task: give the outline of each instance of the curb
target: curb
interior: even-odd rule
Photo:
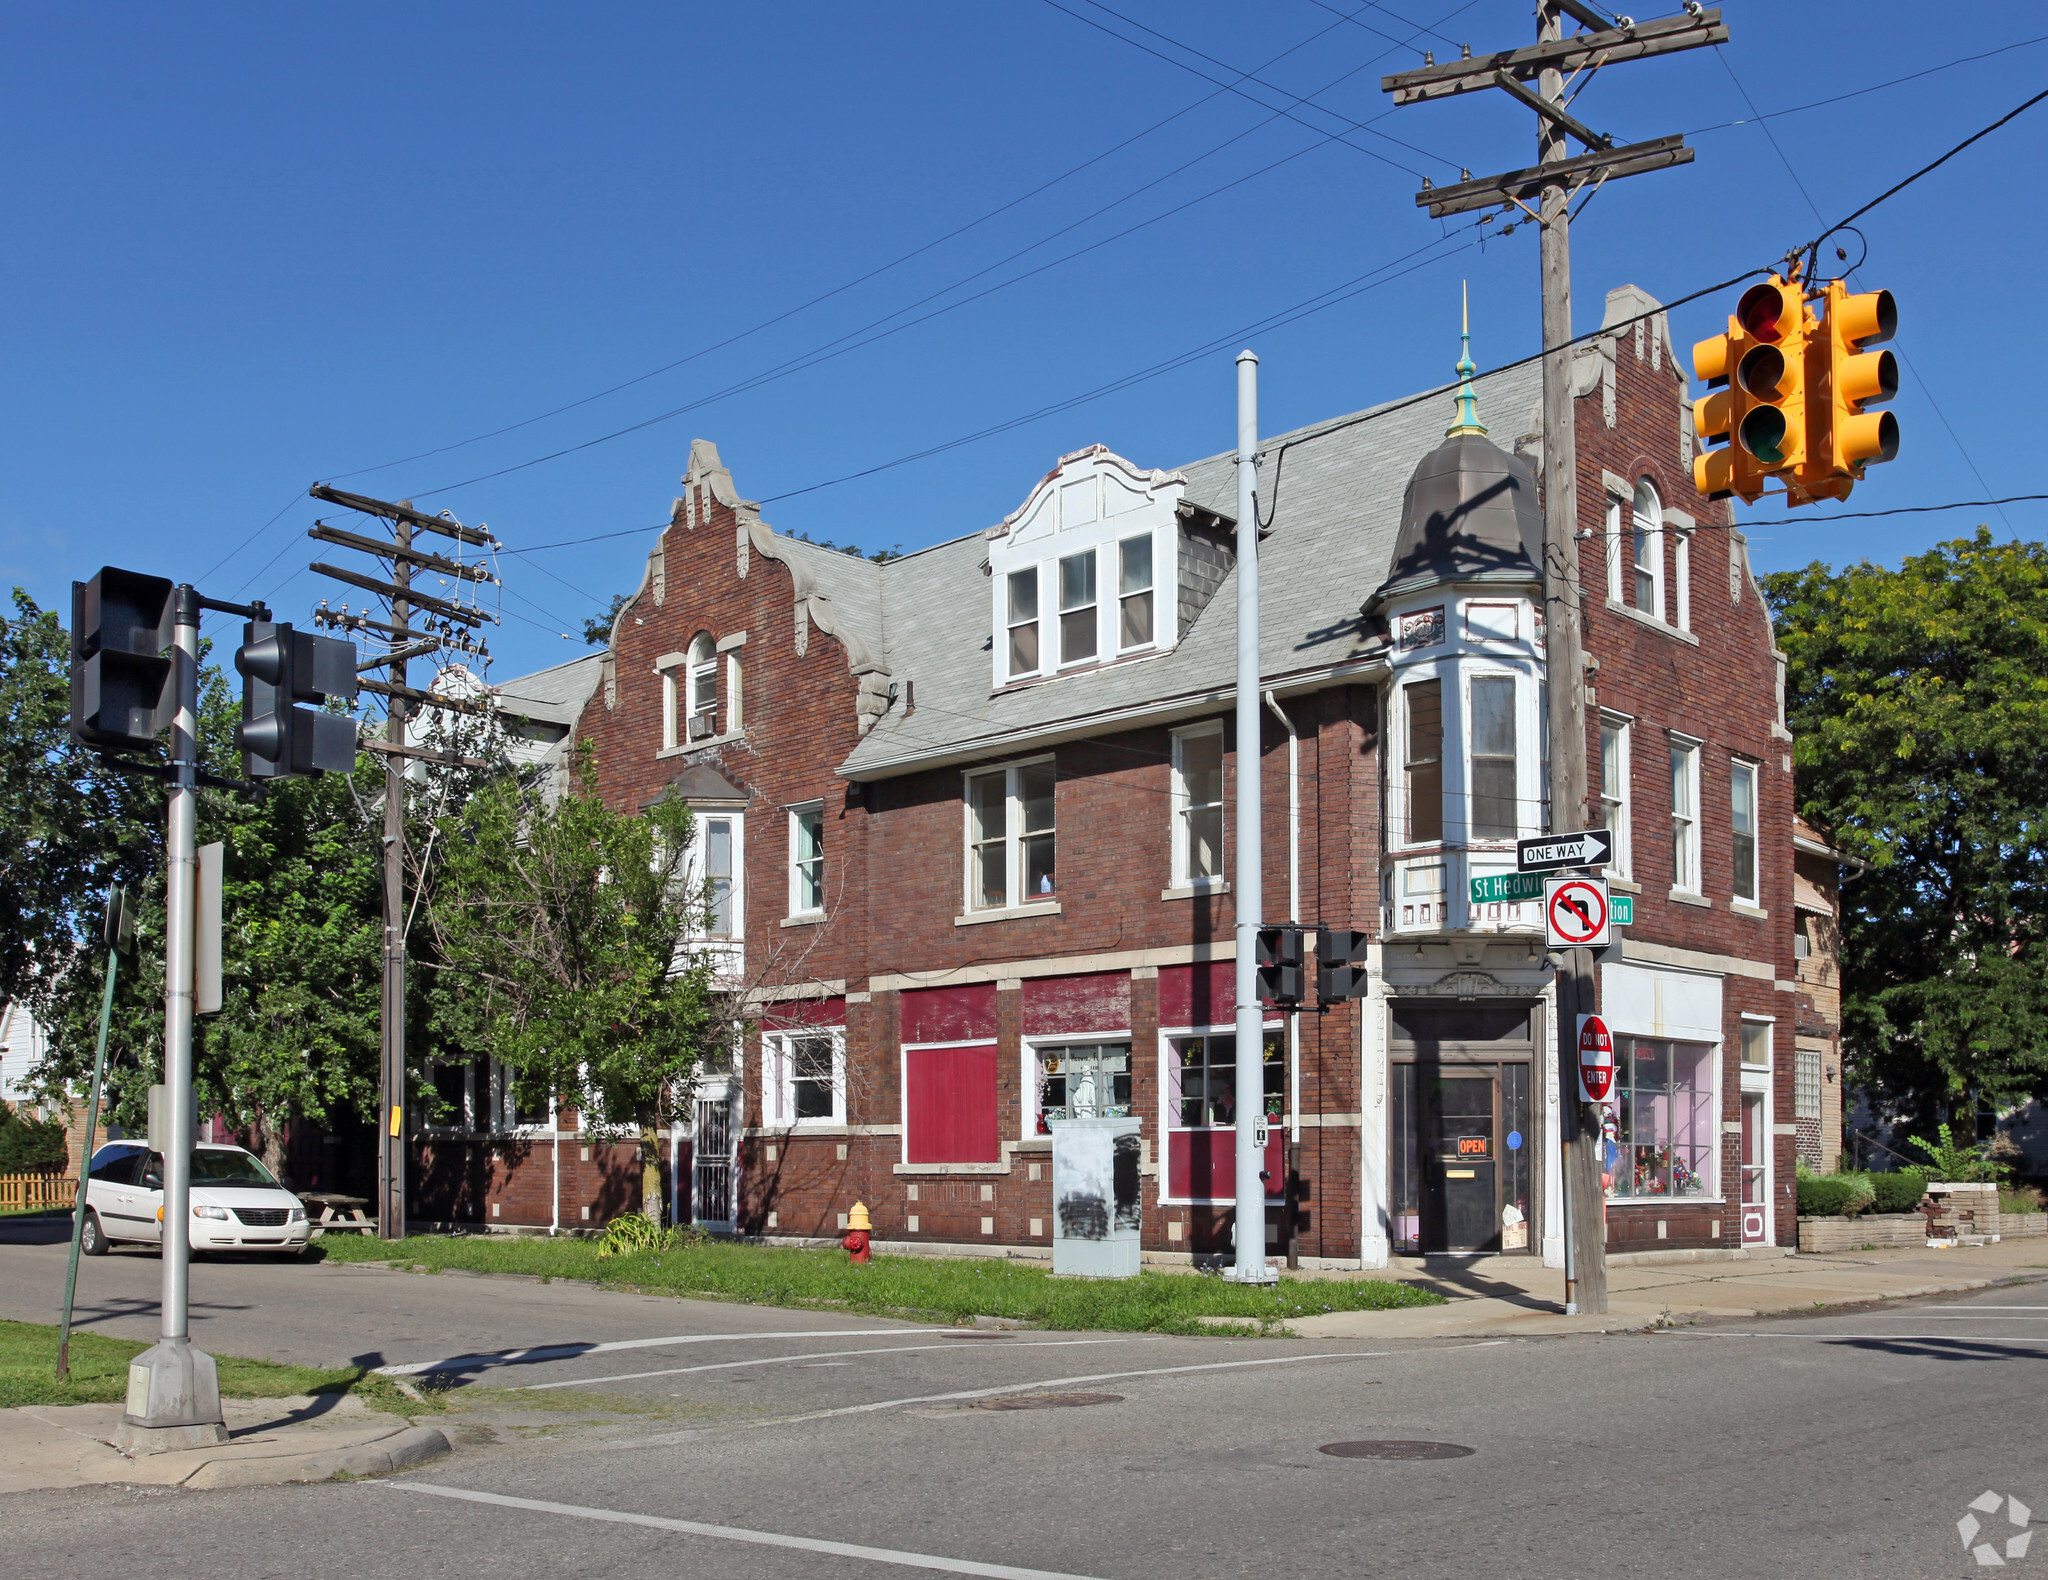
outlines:
[[[355,1478],[388,1474],[450,1453],[451,1445],[436,1427],[412,1427],[377,1441],[342,1449],[260,1458],[210,1459],[180,1483],[183,1487],[205,1490],[330,1480],[340,1474]]]

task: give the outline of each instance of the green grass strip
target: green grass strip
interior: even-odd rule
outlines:
[[[414,1237],[394,1243],[331,1234],[318,1243],[330,1261],[391,1261],[433,1272],[456,1270],[582,1280],[658,1293],[785,1307],[837,1309],[954,1323],[982,1315],[1018,1320],[1049,1329],[1194,1333],[1217,1332],[1216,1319],[1235,1319],[1250,1333],[1295,1319],[1339,1311],[1372,1311],[1444,1304],[1442,1296],[1399,1281],[1290,1279],[1262,1288],[1234,1285],[1216,1276],[1148,1270],[1129,1280],[1056,1279],[1044,1264],[995,1259],[884,1256],[865,1268],[853,1266],[843,1252],[721,1243],[671,1247],[600,1259],[594,1242],[582,1239],[497,1236]]]

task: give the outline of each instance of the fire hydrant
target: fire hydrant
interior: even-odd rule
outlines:
[[[872,1227],[868,1210],[864,1203],[856,1201],[848,1215],[848,1230],[839,1243],[850,1255],[850,1261],[857,1265],[869,1264],[872,1259],[870,1245]]]

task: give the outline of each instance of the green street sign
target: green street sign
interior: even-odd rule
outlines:
[[[1471,878],[1470,883],[1471,903],[1475,905],[1490,903],[1541,900],[1543,893],[1544,873],[1516,873]]]
[[[1625,894],[1610,894],[1609,906],[1610,912],[1610,926],[1626,926],[1633,924],[1633,897]]]

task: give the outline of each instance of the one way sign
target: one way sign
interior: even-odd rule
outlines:
[[[1577,833],[1519,839],[1517,846],[1518,871],[1523,873],[1552,871],[1561,869],[1605,866],[1612,861],[1612,836],[1606,829],[1597,829]]]

